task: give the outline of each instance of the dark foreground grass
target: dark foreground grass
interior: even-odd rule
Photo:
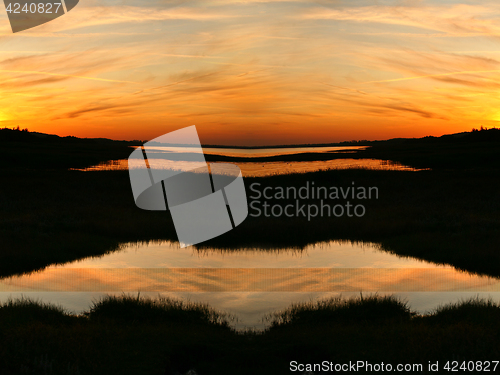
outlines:
[[[372,296],[353,300],[335,299],[293,306],[283,312],[267,316],[271,327],[263,332],[235,332],[228,327],[231,317],[217,312],[207,306],[166,299],[151,299],[123,296],[107,298],[98,302],[85,314],[74,316],[59,308],[27,300],[8,302],[0,307],[0,373],[5,374],[166,374],[185,373],[192,368],[202,375],[237,374],[289,374],[290,360],[302,363],[365,361],[373,363],[410,363],[426,365],[430,361],[439,361],[441,366],[452,360],[500,360],[500,306],[496,303],[476,299],[442,307],[428,315],[420,316],[411,311],[405,303],[393,297]]]
[[[294,304],[289,308],[284,311],[272,313],[265,318],[270,323],[273,328],[290,325],[307,325],[326,324],[330,322],[360,323],[370,322],[371,323],[392,321],[409,321],[414,314],[406,303],[390,296],[371,296],[364,299],[362,295],[358,298],[344,299],[340,297],[314,302]]]
[[[159,298],[155,299],[145,298],[141,298],[139,294],[136,298],[128,296],[110,296],[98,302],[94,303],[89,312],[84,314],[92,321],[108,321],[130,324],[145,322],[152,323],[161,323],[168,322],[176,324],[202,324],[215,325],[228,328],[230,322],[235,319],[229,315],[219,312],[203,304],[188,303],[178,300],[167,298]]]

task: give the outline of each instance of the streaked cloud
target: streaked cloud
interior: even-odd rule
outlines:
[[[303,19],[349,21],[360,23],[364,22],[389,25],[408,26],[433,31],[439,31],[453,35],[463,35],[469,33],[473,35],[499,35],[500,27],[496,21],[496,16],[500,15],[500,4],[494,3],[477,5],[441,3],[437,2],[415,3],[418,5],[404,5],[384,6],[380,5],[344,7],[336,8],[324,7],[310,9],[297,17]]]
[[[148,139],[180,127],[197,124],[203,143],[252,144],[302,143],[439,134],[462,131],[475,127],[496,125],[500,118],[499,103],[500,53],[498,47],[500,4],[483,2],[459,3],[425,1],[378,5],[365,1],[192,1],[124,1],[122,5],[106,0],[89,0],[64,17],[25,32],[12,34],[4,14],[0,19],[0,100],[2,104],[2,125],[27,127],[34,130],[69,135],[137,139]]]

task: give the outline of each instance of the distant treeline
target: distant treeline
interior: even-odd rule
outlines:
[[[429,136],[418,138],[394,138],[387,140],[353,140],[334,143],[306,144],[271,145],[267,146],[240,146],[203,144],[202,147],[209,148],[259,149],[282,148],[332,147],[349,146],[370,146],[386,144],[409,143],[434,143],[445,142],[443,143],[457,142],[500,141],[500,128],[486,128],[482,127],[479,129],[474,128],[469,132],[465,132],[440,136],[441,137]],[[69,136],[63,137],[55,135],[29,131],[27,128],[23,129],[18,127],[13,129],[7,128],[0,129],[0,141],[33,142],[69,142],[74,143],[78,142],[99,143],[116,142],[125,145],[141,145],[149,141],[147,140],[133,140],[129,141],[121,140],[113,140],[105,138],[80,138],[73,136]],[[170,146],[185,147],[194,146],[187,144],[168,145]],[[152,145],[165,146],[168,144],[154,143],[149,143]]]
[[[17,142],[28,142],[61,143],[106,143],[117,142],[126,145],[142,145],[145,141],[138,140],[126,141],[118,141],[105,138],[80,138],[73,136],[69,136],[63,137],[56,135],[28,131],[28,128],[22,129],[19,127],[13,129],[5,128],[0,129],[0,142],[6,141]]]

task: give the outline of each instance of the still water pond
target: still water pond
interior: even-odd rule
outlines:
[[[344,153],[353,153],[366,147],[344,146],[346,147],[312,147],[290,148],[258,149],[202,148],[205,154],[244,158],[250,160],[234,162],[241,169],[243,177],[259,177],[283,174],[302,173],[317,171],[353,169],[388,170],[417,171],[421,170],[387,160],[346,158],[317,161],[279,161],[251,162],[254,157],[268,157],[286,155],[298,155],[306,153],[329,153],[333,154]],[[189,161],[169,160],[167,154],[183,154],[188,155],[197,150],[187,147],[150,147],[159,158],[148,158],[148,163],[156,169],[192,170],[200,165]],[[143,165],[133,163],[138,161],[122,159],[110,161],[86,168],[76,170],[89,171],[102,171],[134,169]],[[161,158],[162,154],[167,159]]]
[[[420,312],[428,311],[441,304],[478,295],[500,299],[500,279],[468,274],[449,267],[398,256],[380,250],[378,245],[369,243],[327,242],[312,245],[302,250],[288,249],[274,251],[254,249],[231,251],[213,249],[200,251],[193,248],[179,248],[178,243],[164,242],[145,244],[124,244],[121,250],[99,257],[51,267],[29,275],[0,279],[0,300],[4,301],[11,297],[26,296],[60,304],[72,311],[79,312],[88,309],[92,301],[105,294],[138,293],[154,296],[161,295],[208,303],[214,308],[234,314],[238,317],[237,328],[251,327],[264,328],[262,318],[265,314],[285,308],[292,303],[301,302],[341,295],[346,297],[363,293],[395,294],[407,299],[412,308]]]

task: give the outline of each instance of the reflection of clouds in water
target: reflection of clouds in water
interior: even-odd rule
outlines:
[[[176,242],[156,242],[148,244],[124,244],[120,250],[101,257],[91,258],[65,265],[50,267],[43,271],[24,276],[7,278],[0,281],[0,299],[5,300],[10,296],[29,295],[44,299],[48,296],[78,311],[87,309],[91,301],[90,296],[98,296],[104,293],[138,293],[154,297],[158,294],[209,303],[212,307],[238,315],[240,321],[236,326],[240,328],[251,326],[263,327],[262,318],[267,313],[286,308],[293,302],[306,302],[312,299],[340,295],[347,296],[362,293],[396,293],[413,296],[416,304],[413,308],[420,310],[430,309],[445,301],[438,296],[448,295],[454,301],[462,296],[484,292],[500,296],[500,283],[498,279],[467,274],[453,269],[380,251],[377,244],[330,241],[311,245],[302,250],[284,249],[275,252],[255,249],[228,251],[213,249],[198,251],[193,247],[182,250]]]
[[[279,175],[297,173],[303,173],[321,171],[334,170],[357,169],[405,171],[416,171],[420,170],[397,163],[393,163],[385,160],[371,159],[337,159],[328,161],[274,162],[258,163],[244,162],[236,163],[242,171],[244,177],[260,177],[272,175]]]
[[[492,291],[500,289],[498,279],[470,275],[446,266],[441,266],[380,251],[377,244],[329,241],[308,246],[302,250],[286,249],[274,252],[254,249],[231,251],[208,249],[198,252],[195,248],[181,249],[177,243],[169,242],[146,244],[133,244],[123,245],[121,250],[100,257],[90,258],[64,265],[50,267],[43,271],[23,276],[7,278],[0,282],[0,290],[7,291],[33,290],[48,291],[187,291],[194,292],[235,291],[244,292],[254,291],[305,292],[368,291],[442,291],[465,290]]]
[[[449,268],[401,268],[397,269],[373,268],[170,268],[166,269],[140,268],[52,268],[40,273],[5,279],[0,283],[0,291],[72,291],[99,292],[140,291],[161,292],[165,291],[180,292],[294,292],[363,292],[464,291],[500,291],[500,280],[494,278],[475,276],[459,272]]]
[[[295,147],[273,148],[251,149],[219,148],[203,147],[203,154],[218,155],[233,157],[253,158],[258,157],[265,157],[306,153],[334,153],[353,152],[365,149],[369,146],[337,146],[335,147]],[[199,148],[189,147],[171,147],[149,146],[148,149],[158,153],[187,153],[198,152]]]
[[[265,176],[333,170],[357,169],[405,171],[418,171],[423,169],[418,169],[385,160],[373,159],[334,159],[336,160],[316,161],[284,162],[231,162],[241,169],[243,177],[261,177]],[[149,158],[148,161],[151,167],[157,169],[164,169],[180,171],[188,171],[200,167],[200,162],[178,161]],[[89,171],[122,170],[141,168],[142,164],[135,160],[128,162],[125,160],[115,160],[87,168],[75,170]],[[230,174],[230,170],[225,171],[222,169],[217,173],[222,174],[226,173]]]

